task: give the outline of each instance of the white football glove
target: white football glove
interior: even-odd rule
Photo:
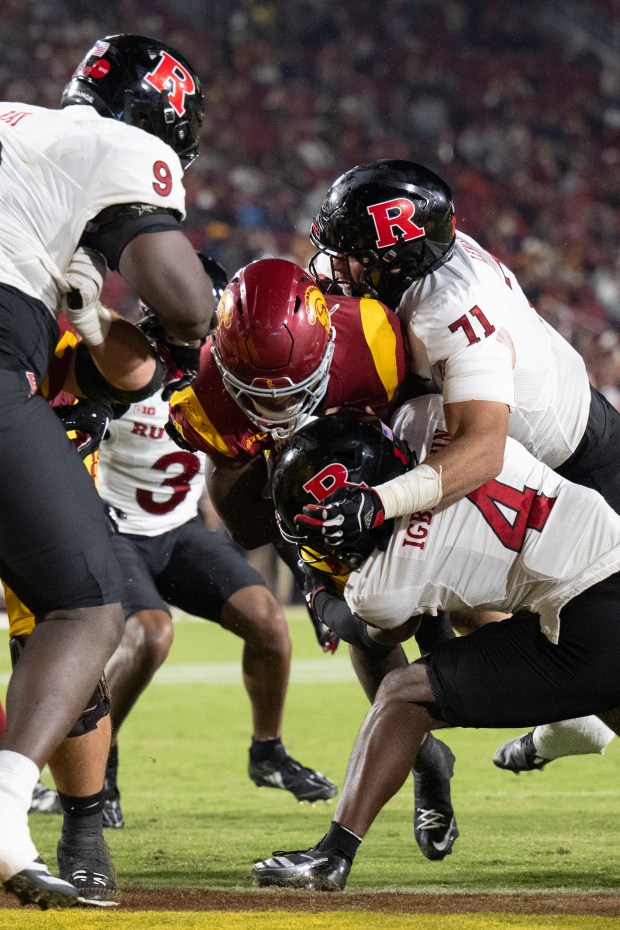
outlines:
[[[88,345],[95,346],[103,342],[109,330],[111,317],[109,312],[98,300],[105,279],[106,267],[105,261],[99,252],[80,246],[74,254],[61,283],[62,296],[62,308],[81,337]]]

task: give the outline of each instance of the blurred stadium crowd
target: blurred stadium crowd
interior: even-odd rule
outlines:
[[[186,176],[188,199],[187,229],[193,242],[221,261],[229,271],[265,255],[288,256],[304,265],[313,252],[306,234],[330,181],[354,164],[383,156],[414,159],[436,170],[453,188],[459,226],[513,268],[534,304],[584,355],[593,383],[620,407],[620,54],[617,47],[620,13],[617,0],[599,0],[595,3],[504,0],[485,5],[476,0],[338,0],[178,0],[174,3],[116,0],[100,5],[80,0],[5,0],[0,9],[0,98],[56,106],[64,84],[88,42],[106,33],[128,31],[156,36],[179,48],[203,75],[207,102],[202,156]],[[133,300],[118,280],[109,286],[110,300],[121,309]],[[588,22],[598,37],[596,41],[570,23]]]

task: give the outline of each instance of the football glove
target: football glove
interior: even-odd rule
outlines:
[[[109,330],[111,317],[109,312],[98,300],[104,282],[106,271],[106,264],[102,255],[94,250],[82,247],[78,247],[71,260],[60,285],[62,296],[62,308],[77,332],[88,345],[97,346],[103,342]]]
[[[339,548],[344,550],[355,549],[363,538],[371,531],[384,523],[385,514],[381,498],[374,489],[356,486],[338,488],[319,504],[309,504],[304,507],[302,513],[295,516],[295,525],[311,539],[317,540],[319,547],[326,545],[337,553]]]
[[[80,400],[75,404],[61,405],[52,408],[61,421],[66,432],[75,432],[72,442],[83,459],[94,453],[98,448],[107,431],[110,420],[114,418],[114,411],[111,404],[105,404],[86,399]]]
[[[147,310],[137,325],[149,340],[155,352],[160,359],[164,367],[164,374],[162,396],[163,401],[169,400],[173,393],[190,385],[195,379],[198,373],[200,360],[200,346],[176,343],[170,339],[158,318],[152,313]]]

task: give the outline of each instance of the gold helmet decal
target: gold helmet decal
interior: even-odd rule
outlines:
[[[328,333],[330,330],[330,315],[323,294],[316,286],[312,285],[306,289],[305,296],[305,304],[308,321],[312,326],[318,321],[325,329]]]
[[[226,290],[225,290],[221,297],[216,311],[218,320],[216,329],[224,328],[229,329],[232,323],[234,299],[232,294]]]

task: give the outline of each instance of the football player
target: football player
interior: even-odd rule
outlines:
[[[402,641],[412,634],[421,613],[482,608],[511,613],[509,618],[436,645],[427,657],[386,675],[354,746],[336,816],[324,838],[307,850],[276,854],[255,864],[253,874],[258,884],[333,890],[343,889],[359,844],[382,807],[402,787],[426,731],[443,727],[509,727],[605,712],[620,705],[617,659],[620,636],[616,616],[620,585],[620,518],[596,491],[569,482],[540,462],[511,437],[507,440],[503,467],[498,476],[456,501],[389,520],[342,546],[325,542],[322,552],[351,568],[343,602],[318,583],[314,606],[327,624],[352,640]],[[340,415],[321,418],[295,434],[277,459],[272,472],[273,499],[288,537],[304,548],[317,546],[296,517],[305,501],[320,502],[329,487],[380,483],[403,475],[421,459],[452,443],[438,395],[407,402],[396,414],[392,431],[374,417],[356,421]]]
[[[100,367],[109,320],[97,300],[106,267],[116,269],[149,305],[165,327],[169,344],[169,381],[183,383],[195,368],[199,340],[207,333],[213,305],[211,282],[179,224],[184,214],[183,170],[197,155],[204,98],[197,73],[174,49],[146,37],[109,36],[93,45],[65,89],[59,111],[10,101],[0,104],[0,202],[3,220],[0,232],[0,378],[2,394],[0,469],[3,476],[0,503],[0,575],[35,615],[38,622],[8,684],[6,728],[0,756],[0,882],[23,902],[45,907],[74,905],[79,894],[74,886],[51,876],[31,840],[26,815],[40,770],[57,748],[88,701],[123,631],[120,568],[113,556],[103,508],[85,468],[68,444],[62,425],[38,391],[58,339],[57,317],[63,306],[91,350],[92,365],[85,362],[77,373],[90,396],[108,389]],[[121,403],[149,395],[158,385],[152,382],[142,391],[121,391]]]
[[[407,330],[412,368],[430,390],[442,393],[447,425],[454,442],[405,475],[379,488],[342,490],[336,502],[327,497],[323,511],[311,510],[317,534],[344,542],[385,519],[455,501],[499,474],[507,435],[519,440],[538,459],[574,482],[596,489],[620,513],[620,415],[590,383],[583,359],[568,342],[536,313],[512,272],[486,249],[458,230],[449,186],[431,170],[409,161],[388,159],[355,166],[333,182],[313,223],[310,238],[331,265],[333,278],[351,294],[372,294],[396,311]],[[566,726],[555,734],[527,734],[499,749],[493,760],[498,766],[516,771],[540,767],[550,758],[574,752],[602,752],[612,735],[598,720]]]
[[[211,501],[235,539],[247,549],[279,539],[271,502],[264,492],[268,477],[263,452],[268,453],[315,415],[334,408],[353,407],[387,413],[412,386],[406,383],[407,355],[398,319],[375,298],[324,295],[311,276],[297,265],[282,259],[262,259],[244,267],[233,278],[219,303],[217,328],[202,350],[200,372],[194,384],[174,395],[171,402],[172,429],[180,442],[206,453],[210,460],[208,484]],[[415,802],[414,835],[421,850],[429,859],[442,859],[450,853],[458,833],[450,796],[454,756],[442,742],[429,739],[420,753],[414,773]],[[351,649],[351,659],[359,679],[370,701],[387,670],[408,662],[401,647],[390,650]],[[447,619],[423,625],[416,639],[424,652],[439,638],[453,635]],[[283,547],[281,539],[278,547],[303,587],[294,547]],[[329,630],[318,634],[329,649]]]
[[[283,610],[228,535],[207,529],[197,507],[204,488],[205,454],[179,449],[167,433],[168,405],[159,392],[129,408],[127,414],[111,423],[100,451],[100,494],[108,505],[118,530],[112,543],[124,574],[123,604],[127,626],[121,643],[105,669],[111,693],[111,710],[114,741],[106,774],[104,824],[115,829],[124,825],[117,782],[119,728],[145,687],[166,657],[174,636],[169,604],[195,616],[214,621],[243,640],[243,680],[251,705],[253,734],[249,755],[249,775],[257,785],[288,790],[301,801],[329,800],[338,792],[335,784],[318,771],[300,764],[288,755],[281,740],[282,719],[290,669],[291,645]]]

